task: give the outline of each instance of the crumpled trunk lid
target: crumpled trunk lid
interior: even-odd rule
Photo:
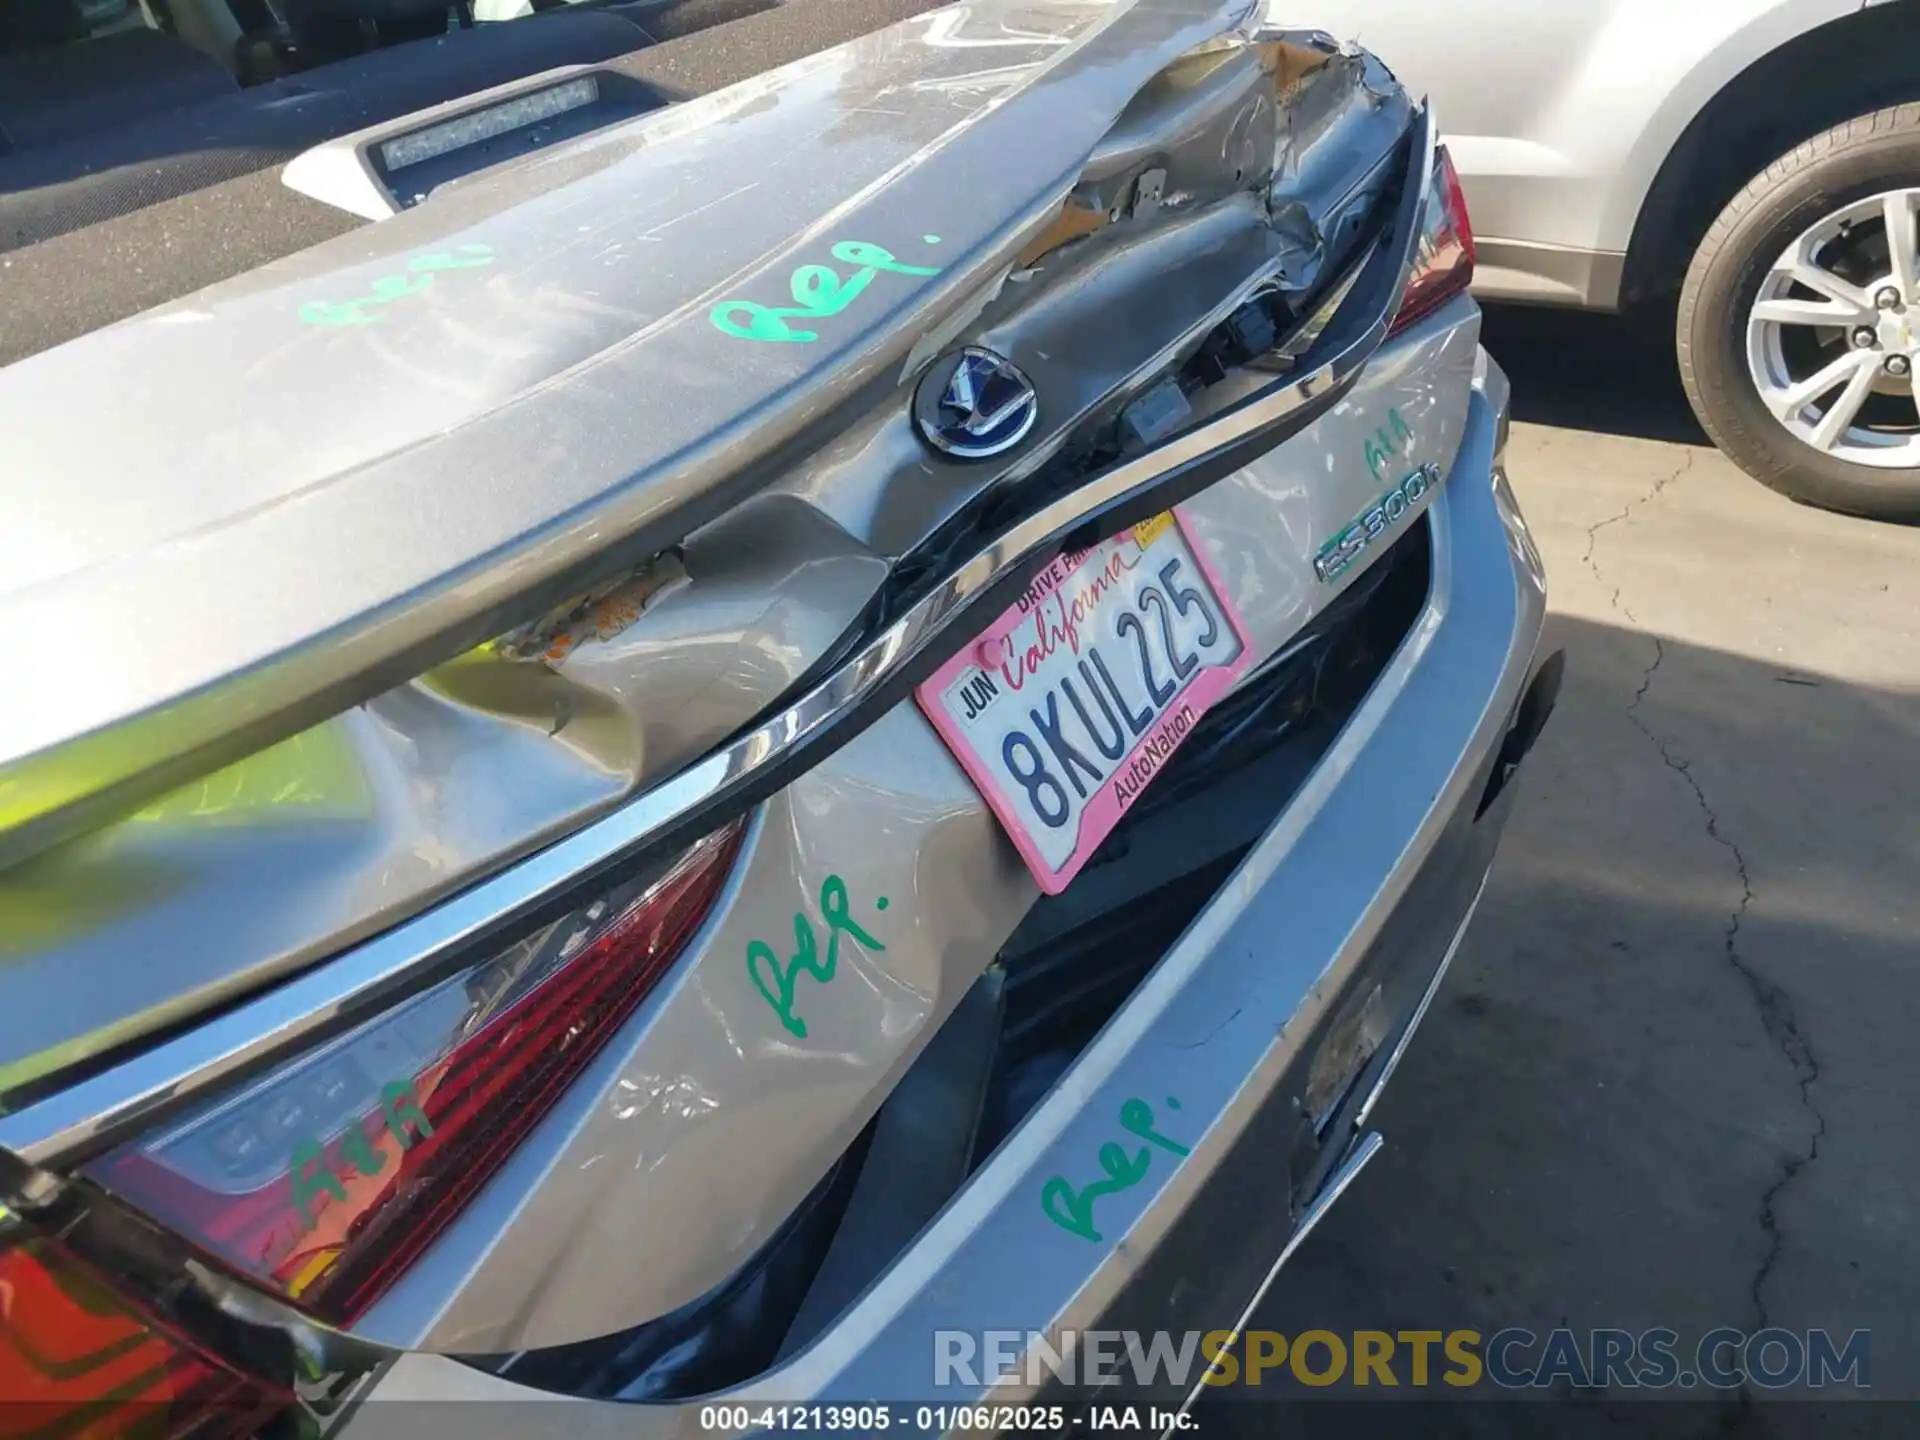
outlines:
[[[1211,363],[1199,348],[1252,275],[1309,298],[1365,238],[1412,107],[1376,64],[1324,44],[1253,36],[1240,3],[1031,1],[947,10],[436,195],[417,209],[0,372],[0,418],[31,481],[1,499],[0,653],[34,681],[33,701],[0,710],[0,1107],[140,1038],[300,971],[568,832],[691,763],[828,666],[898,585],[935,572],[962,524],[1097,467],[1128,441],[1122,411],[1178,366]],[[1032,443],[972,465],[934,456],[913,431],[913,388],[927,363],[964,339],[1019,356],[1045,399]],[[81,381],[127,398],[110,427],[71,400]]]
[[[1151,77],[1245,5],[1146,4],[1015,3],[974,8],[958,26],[915,21],[448,191],[429,204],[0,370],[0,419],[12,472],[0,535],[0,670],[34,678],[32,701],[0,712],[0,863],[9,862],[399,683],[670,544],[738,502],[823,435],[868,385],[892,382],[914,346],[1047,224],[1113,118]],[[822,313],[804,325],[779,319],[798,300]],[[77,395],[112,395],[107,418]]]

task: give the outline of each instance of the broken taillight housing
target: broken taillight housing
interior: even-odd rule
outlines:
[[[667,970],[717,900],[741,841],[743,821],[694,844],[664,872],[605,894],[522,941],[153,1133],[109,1152],[84,1173],[150,1216],[326,1320],[343,1323],[363,1312],[461,1211]]]
[[[204,1440],[255,1435],[261,1423],[292,1404],[293,1395],[228,1366],[138,1304],[57,1241],[4,1218],[0,1210],[0,1436],[96,1440],[133,1435],[159,1440],[189,1436]]]
[[[1388,334],[1397,332],[1470,288],[1476,259],[1475,245],[1464,197],[1456,170],[1444,145],[1437,150],[1433,179],[1411,278]]]

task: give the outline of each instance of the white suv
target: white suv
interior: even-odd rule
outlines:
[[[1920,67],[1920,3],[1909,0],[1593,0],[1577,5],[1535,0],[1325,0],[1316,9],[1287,12],[1381,53],[1413,91],[1432,95],[1461,174],[1480,244],[1476,288],[1486,297],[1647,313],[1674,324],[1681,372],[1691,403],[1710,436],[1754,478],[1802,502],[1884,519],[1920,520],[1920,418],[1914,378],[1920,355]]]

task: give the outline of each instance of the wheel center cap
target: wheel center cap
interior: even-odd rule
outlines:
[[[1879,343],[1882,349],[1890,353],[1911,354],[1917,347],[1912,323],[1907,312],[1881,312],[1877,322],[1877,331]]]

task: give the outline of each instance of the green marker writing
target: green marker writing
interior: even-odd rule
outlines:
[[[833,244],[830,254],[840,263],[860,267],[845,279],[827,265],[803,264],[790,275],[789,290],[794,306],[775,307],[748,300],[725,300],[714,306],[709,317],[716,328],[738,338],[767,342],[806,343],[818,339],[818,331],[792,328],[787,322],[794,319],[821,320],[841,313],[883,272],[922,277],[939,274],[939,268],[905,264],[881,246],[851,239]],[[925,236],[926,244],[938,243],[938,237]]]
[[[1076,1189],[1064,1176],[1051,1176],[1042,1186],[1040,1201],[1043,1214],[1061,1229],[1097,1244],[1104,1238],[1095,1225],[1094,1207],[1096,1200],[1132,1188],[1146,1178],[1151,1166],[1152,1150],[1140,1147],[1131,1154],[1119,1143],[1106,1142],[1097,1151],[1098,1164],[1106,1177]],[[1121,1129],[1181,1159],[1190,1154],[1190,1148],[1157,1132],[1154,1111],[1144,1099],[1133,1098],[1123,1102],[1118,1119]],[[1177,1098],[1167,1097],[1168,1108],[1180,1109]]]
[[[844,934],[869,951],[882,952],[886,947],[851,918],[846,884],[840,876],[829,874],[822,886],[819,899],[829,932],[824,958],[820,954],[816,933],[803,911],[794,913],[795,952],[784,966],[771,946],[757,939],[749,945],[746,955],[747,971],[757,990],[777,1014],[784,1028],[796,1038],[805,1038],[808,1032],[806,1022],[794,1012],[795,992],[800,974],[810,974],[822,985],[833,980],[837,972],[840,939]],[[875,901],[875,909],[884,910],[888,902],[884,896]]]
[[[477,242],[459,245],[453,252],[434,252],[413,256],[406,263],[406,273],[383,275],[373,280],[370,294],[342,302],[315,300],[304,302],[296,313],[304,323],[320,326],[343,327],[375,324],[383,317],[383,307],[430,289],[436,272],[483,267],[493,263],[492,247]]]

